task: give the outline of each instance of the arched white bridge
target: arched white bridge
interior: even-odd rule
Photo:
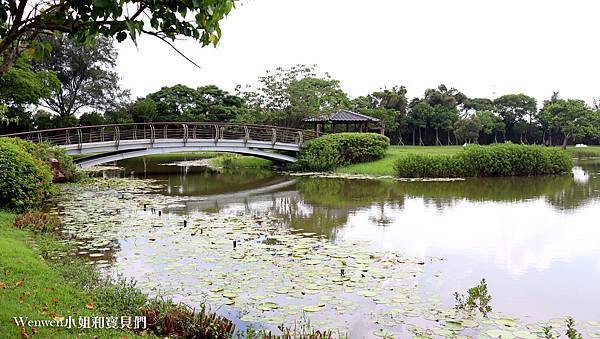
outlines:
[[[119,160],[154,154],[193,151],[226,152],[255,156],[281,162],[296,162],[295,156],[301,149],[306,141],[317,138],[318,134],[314,131],[271,126],[222,123],[190,122],[153,122],[149,123],[118,124],[91,126],[83,126],[35,131],[4,135],[0,137],[16,137],[39,143],[46,142],[64,148],[69,155],[87,154],[91,156],[76,159],[76,163],[83,168]],[[275,151],[285,151],[286,155]]]

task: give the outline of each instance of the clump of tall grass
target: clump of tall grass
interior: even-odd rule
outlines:
[[[560,174],[568,172],[572,169],[573,161],[570,154],[564,150],[534,145],[520,145],[508,143],[486,146],[474,145],[466,147],[453,155],[441,155],[437,156],[412,154],[399,158],[394,166],[397,177],[476,177],[499,176],[530,176]]]

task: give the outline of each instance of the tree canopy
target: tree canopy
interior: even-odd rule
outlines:
[[[94,38],[87,44],[83,44],[68,38],[66,35],[40,37],[40,41],[47,43],[51,46],[50,52],[38,60],[32,60],[33,68],[40,71],[50,71],[55,73],[61,85],[53,89],[51,96],[42,99],[43,105],[62,117],[75,116],[82,109],[104,111],[118,104],[119,101],[126,101],[129,95],[128,91],[122,90],[119,85],[119,74],[115,71],[117,54],[111,39],[102,37]]]
[[[113,37],[120,42],[128,38],[135,42],[139,35],[144,34],[154,36],[168,43],[179,36],[193,38],[204,46],[217,43],[221,36],[220,21],[234,8],[234,0],[174,1],[146,0],[66,0],[57,1],[2,0],[0,4],[0,52],[0,76],[4,74],[12,63],[23,53],[42,54],[48,49],[48,45],[38,42],[39,36],[63,33],[80,42],[89,42],[91,38],[101,35],[105,37]]]

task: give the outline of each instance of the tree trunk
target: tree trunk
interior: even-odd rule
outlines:
[[[436,143],[436,147],[437,145],[441,146],[442,144],[440,140],[439,141],[438,128],[435,129]]]
[[[449,146],[451,143],[450,134],[450,130],[447,130],[447,145]]]
[[[567,135],[566,133],[563,140],[562,149],[566,149],[567,147],[569,136],[568,132]]]
[[[497,132],[494,132],[494,143],[498,143],[497,140]]]
[[[419,128],[419,146],[424,146],[424,144],[422,140],[422,137],[421,128]]]
[[[552,133],[550,130],[549,135],[548,141],[550,146],[553,146],[552,137]]]
[[[413,127],[412,134],[412,145],[415,146],[415,130]]]

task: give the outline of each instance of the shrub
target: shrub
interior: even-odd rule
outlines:
[[[15,144],[0,140],[0,208],[21,210],[40,205],[52,192],[52,173],[49,167]]]
[[[573,166],[573,162],[569,153],[559,149],[533,145],[519,145],[508,143],[488,146],[473,145],[464,148],[453,156],[438,156],[410,155],[398,159],[395,165],[396,174],[400,177],[460,177],[507,176],[531,176],[557,174],[569,172]]]
[[[20,229],[26,228],[34,231],[35,232],[52,232],[58,228],[60,224],[60,219],[56,215],[38,211],[36,212],[30,212],[19,215],[14,219],[14,226]]]
[[[308,142],[299,154],[298,161],[294,166],[295,169],[309,171],[331,171],[339,167],[351,164],[374,161],[383,158],[389,145],[389,139],[384,135],[372,133],[338,133],[336,134],[330,134]]]
[[[399,159],[398,160],[395,165],[395,169],[398,176],[403,178],[426,177],[451,177],[460,176],[459,172],[456,168],[456,162],[448,155],[442,155],[436,156],[432,155],[408,154],[408,155]]]
[[[36,144],[29,141],[17,138],[0,138],[0,144],[12,143],[20,147],[29,153],[37,159],[49,165],[52,159],[57,159],[60,165],[60,169],[64,176],[66,181],[74,182],[80,180],[82,173],[75,164],[72,158],[66,154],[64,149],[45,143]]]

